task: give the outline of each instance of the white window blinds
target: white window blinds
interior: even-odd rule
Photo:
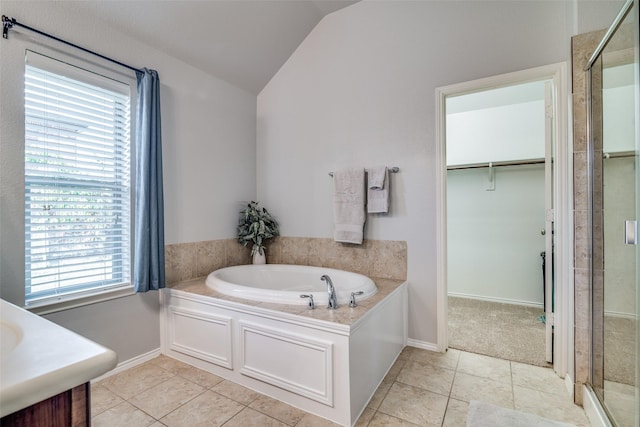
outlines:
[[[57,64],[51,68],[73,68],[72,73],[59,74],[31,65],[27,62],[25,76],[25,263],[26,285],[25,294],[27,303],[35,300],[129,285],[130,277],[130,101],[128,86],[102,76],[64,64]],[[104,85],[94,84],[104,79]]]

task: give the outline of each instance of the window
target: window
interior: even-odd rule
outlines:
[[[130,85],[28,51],[25,75],[25,297],[27,305],[52,299],[59,300],[130,286],[131,247],[130,102]]]

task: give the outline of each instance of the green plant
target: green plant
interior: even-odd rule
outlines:
[[[265,240],[275,237],[279,235],[279,227],[277,222],[268,211],[265,207],[260,208],[258,202],[252,201],[240,212],[238,227],[237,226],[238,236],[238,242],[245,246],[249,243],[253,243],[251,253],[252,257],[256,253],[262,254],[265,248],[264,244]]]

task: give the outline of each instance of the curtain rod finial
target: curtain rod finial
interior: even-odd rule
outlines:
[[[2,15],[2,23],[3,25],[2,36],[4,39],[8,39],[8,31],[11,27],[12,28],[15,23],[15,18],[10,18],[5,15]]]

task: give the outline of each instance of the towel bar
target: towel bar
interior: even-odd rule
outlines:
[[[394,173],[398,173],[399,171],[399,167],[395,166],[390,168],[389,167],[389,172]],[[334,172],[329,172],[328,175],[332,177],[334,176]]]

